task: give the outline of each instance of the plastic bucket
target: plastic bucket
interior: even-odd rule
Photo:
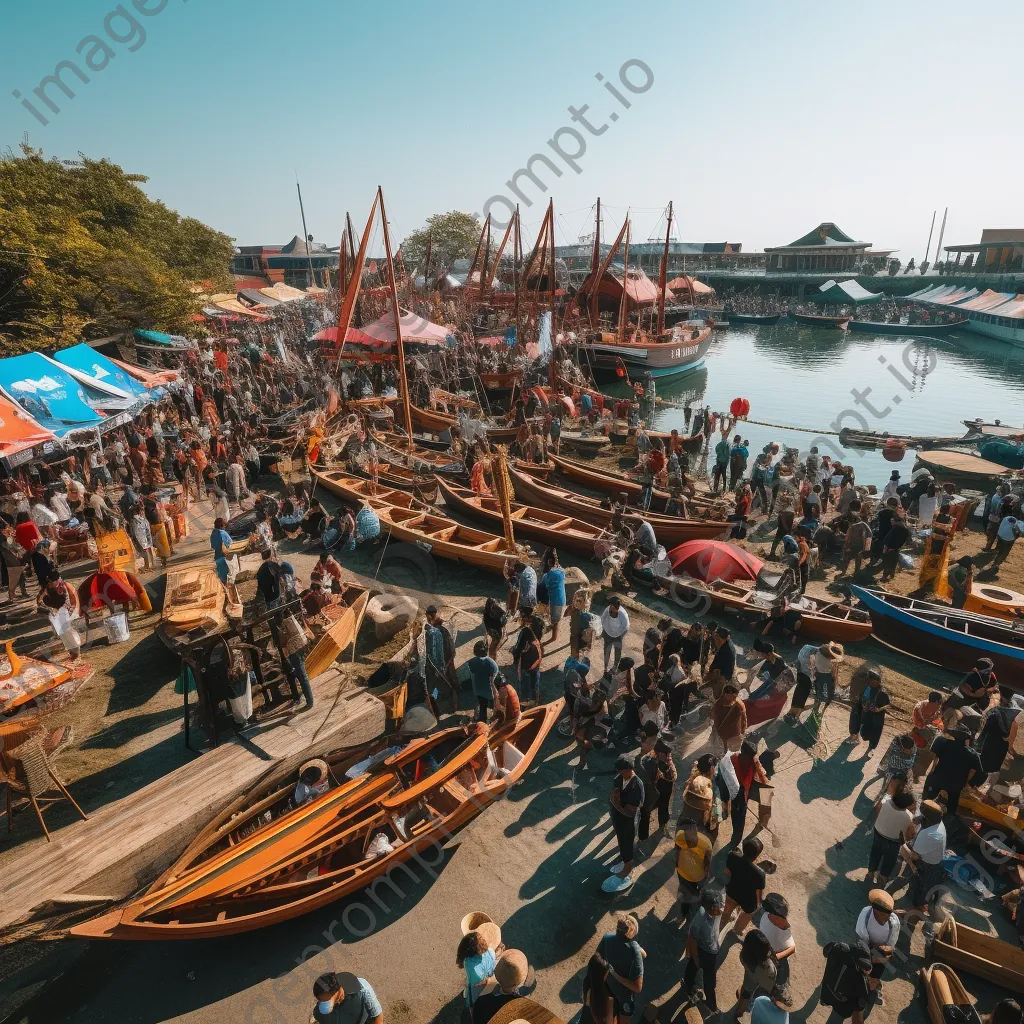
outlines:
[[[103,621],[103,626],[109,643],[113,644],[125,642],[129,639],[129,631],[127,615],[123,612],[106,617]]]

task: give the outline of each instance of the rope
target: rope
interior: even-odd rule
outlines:
[[[745,418],[736,422],[742,422],[760,425],[775,429],[805,432],[822,435],[839,436],[839,431],[825,430],[773,423]]]

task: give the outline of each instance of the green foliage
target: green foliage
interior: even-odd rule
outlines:
[[[431,240],[430,264],[432,273],[449,268],[456,259],[472,259],[480,236],[481,224],[475,216],[457,211],[429,216],[424,226],[413,232],[401,242],[402,261],[411,274],[415,270],[422,273],[424,268],[428,235]],[[492,248],[496,248],[500,238],[492,238]]]
[[[127,173],[110,161],[82,158],[75,167],[44,157],[42,152],[24,146],[20,156],[0,156],[0,350],[6,353],[69,345],[136,327],[178,333],[186,331],[200,305],[199,292],[227,284],[227,268],[233,252],[232,239],[194,219],[184,218],[146,195],[140,186],[148,179]]]

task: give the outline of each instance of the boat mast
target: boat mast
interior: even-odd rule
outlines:
[[[933,263],[937,265],[939,262],[940,255],[948,211],[948,206],[944,209],[944,214],[940,229],[940,234],[937,243]]]
[[[617,250],[625,235],[628,222],[628,217],[615,239],[608,253],[602,261],[596,277],[592,282],[593,296],[594,322],[596,331],[598,325],[597,314],[600,283],[608,269]]]
[[[549,202],[548,216],[549,220],[549,249],[551,278],[550,283],[550,303],[552,319],[552,340],[554,336],[554,314],[556,302],[557,284],[557,279],[555,261],[555,223],[552,198]]]
[[[467,294],[472,287],[472,281],[473,275],[477,268],[486,232],[489,230],[490,220],[490,215],[489,213],[483,225],[479,236],[471,265],[468,272],[464,288]]]
[[[341,357],[348,331],[351,324],[361,285],[362,275],[361,268],[365,261],[366,252],[380,196],[379,193],[373,204],[361,239],[358,255],[352,253],[353,272],[346,288],[343,301],[339,304],[338,327],[338,355],[336,367],[340,366]],[[350,250],[353,243],[350,219],[346,216],[349,226],[349,233]]]
[[[484,246],[482,268],[480,276],[480,282],[479,297],[482,305],[486,289],[486,282],[488,278],[488,260],[491,244],[491,216],[489,214],[486,220],[486,242]]]
[[[601,200],[598,196],[596,204],[596,212],[594,242],[592,251],[591,272],[592,278],[597,270],[600,261]],[[596,286],[593,290],[591,305],[591,325],[593,330],[598,330],[598,291]]]
[[[515,224],[513,262],[514,304],[514,316],[516,331],[516,342],[518,345],[521,335],[520,310],[520,292],[521,276],[520,272],[522,259],[522,245],[521,226],[519,205],[517,203],[514,218]]]
[[[490,272],[482,283],[482,288],[489,292],[492,287],[497,273],[500,260],[511,234],[515,217],[513,217],[507,226],[500,244],[495,255]]]
[[[931,245],[937,212],[936,208],[933,212],[926,250],[924,257],[924,262],[927,263]]]
[[[622,345],[625,340],[628,312],[628,296],[627,292],[628,280],[628,267],[630,236],[630,221],[627,213],[625,229],[623,285],[620,305],[617,342]]]
[[[503,444],[496,447],[492,473],[492,477],[497,493],[498,501],[502,516],[506,546],[506,550],[510,553],[517,553],[511,517],[510,498],[512,488],[507,468],[507,449]]]
[[[428,236],[426,246],[424,274],[424,290],[426,294],[430,294],[429,274],[432,240],[432,228],[428,230]]]
[[[667,281],[667,268],[671,230],[673,217],[673,205],[671,200],[668,207],[665,242],[659,272],[659,295],[657,315],[656,337],[660,337],[664,333],[665,327],[665,312]]]
[[[296,180],[299,205],[304,234],[304,244],[306,248],[309,273],[310,277],[310,287],[318,286],[318,282],[316,281],[314,271],[311,254],[309,248],[310,243],[301,190],[301,186],[297,178]]]
[[[387,218],[384,203],[382,186],[378,186],[378,200],[380,207],[383,238],[389,273],[389,289],[396,334],[397,357],[404,423],[410,452],[413,446],[411,415],[406,369],[405,357],[401,326],[401,320],[394,264]]]

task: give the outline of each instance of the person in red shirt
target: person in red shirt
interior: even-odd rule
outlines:
[[[666,457],[660,439],[655,439],[649,458],[651,470],[656,480],[661,483],[666,467]]]
[[[727,518],[736,524],[730,533],[730,538],[741,539],[746,536],[746,521],[749,514],[752,502],[752,492],[749,484],[743,484],[737,494],[735,505],[735,513]]]
[[[25,551],[31,553],[39,541],[43,539],[36,523],[32,520],[27,512],[22,512],[17,515],[15,531],[15,536],[18,543]]]

